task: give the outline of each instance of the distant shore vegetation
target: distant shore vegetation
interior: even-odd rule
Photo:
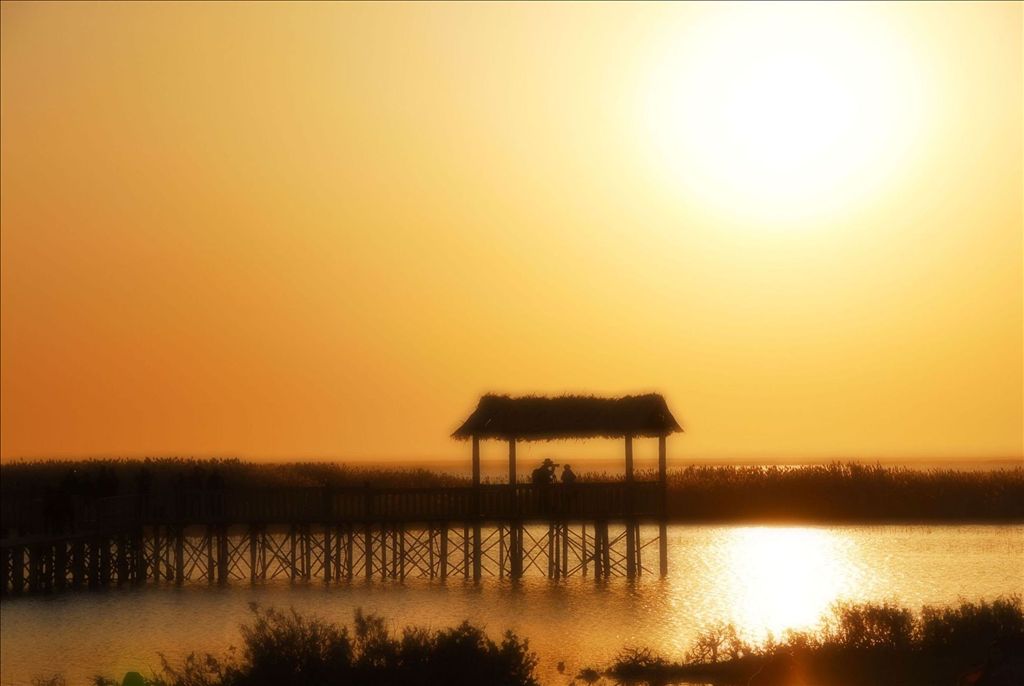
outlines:
[[[969,521],[1024,522],[1024,467],[971,471],[863,465],[854,462],[792,467],[766,466],[691,466],[668,472],[668,517],[679,522],[790,522],[801,523]],[[141,460],[37,461],[0,464],[0,494],[5,498],[43,498],[62,489],[98,496],[184,488],[203,489],[215,480],[218,488],[234,490],[301,487],[332,488],[457,487],[470,485],[469,477],[423,469],[367,467],[325,462],[253,463],[235,459],[209,460],[165,458]],[[579,473],[580,482],[620,480],[622,475],[598,472]],[[655,473],[637,472],[637,479],[655,479]]]

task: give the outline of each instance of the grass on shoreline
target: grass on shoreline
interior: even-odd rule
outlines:
[[[973,686],[1008,686],[1024,684],[1024,608],[1018,595],[989,602],[965,602],[953,607],[924,607],[918,613],[894,604],[839,604],[815,632],[788,632],[780,641],[772,638],[757,646],[742,640],[734,626],[722,624],[709,628],[698,637],[681,661],[673,662],[646,649],[625,649],[607,670],[584,670],[592,683],[604,675],[617,683],[659,685],[693,681],[721,686],[821,686],[905,686],[939,684]]]

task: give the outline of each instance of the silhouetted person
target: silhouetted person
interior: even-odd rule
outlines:
[[[545,485],[555,483],[555,468],[558,466],[549,458],[545,458],[540,466],[534,469],[532,473],[532,483],[536,485]]]
[[[566,464],[563,468],[563,471],[561,476],[561,480],[563,484],[569,485],[573,484],[577,481],[577,477],[570,465]]]

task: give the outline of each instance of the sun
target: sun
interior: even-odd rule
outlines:
[[[872,193],[902,164],[915,137],[920,81],[905,48],[894,42],[879,19],[863,8],[771,4],[730,7],[666,39],[645,82],[642,113],[647,142],[670,185],[681,187],[717,208],[769,219],[792,220],[817,216]]]

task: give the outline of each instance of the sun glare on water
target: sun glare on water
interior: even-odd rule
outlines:
[[[812,528],[743,527],[731,531],[725,545],[728,573],[727,578],[734,622],[757,641],[770,632],[779,638],[788,629],[808,629],[814,627],[836,601],[856,596],[858,583],[856,567],[851,564],[851,551],[847,549],[849,542],[836,532]]]
[[[886,32],[884,23],[868,11],[833,6],[773,5],[767,7],[745,5],[718,12],[668,38],[654,60],[642,102],[649,141],[670,185],[683,188],[714,208],[767,220],[788,220],[818,216],[872,194],[885,179],[901,167],[919,130],[921,80],[905,47]]]

